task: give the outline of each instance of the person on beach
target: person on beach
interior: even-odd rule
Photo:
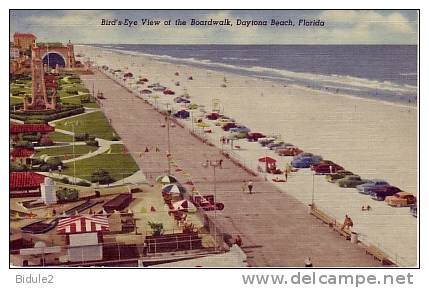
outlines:
[[[249,190],[249,194],[252,194],[253,187],[253,183],[250,179],[247,184],[248,190]]]
[[[222,167],[223,159],[220,159],[219,162],[219,166],[222,170]]]
[[[346,214],[345,217],[345,219],[343,224],[341,228],[341,230],[344,230],[345,228],[350,229],[352,226],[353,228],[353,222],[351,218]]]
[[[242,240],[240,236],[241,235],[237,235],[235,240],[234,243],[235,244],[240,247],[242,246]]]
[[[313,265],[310,257],[307,257],[304,262],[305,267],[309,268],[307,267],[313,267]]]

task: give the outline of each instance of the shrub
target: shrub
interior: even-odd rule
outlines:
[[[20,148],[32,148],[34,147],[33,143],[32,143],[29,141],[24,140],[20,140],[15,143],[15,147]]]
[[[111,141],[120,141],[121,139],[119,136],[115,134],[112,138]]]
[[[98,183],[103,185],[112,183],[115,180],[110,176],[109,172],[102,169],[99,169],[99,170],[92,173],[91,178],[91,182],[95,183],[99,182]]]
[[[76,201],[79,199],[79,194],[77,189],[67,188],[62,188],[56,191],[56,195],[59,201],[65,202],[69,202]]]
[[[45,163],[46,164],[42,164],[39,168],[39,171],[44,172],[49,172],[50,168],[50,167],[49,165]]]
[[[53,170],[57,170],[58,168],[58,166],[63,167],[63,164],[60,158],[56,157],[50,157],[45,161],[49,168]]]
[[[99,142],[96,140],[88,140],[84,142],[86,143],[86,145],[97,147],[99,147]]]
[[[41,135],[27,134],[22,136],[22,140],[24,140],[32,142],[36,142],[40,141],[41,137]]]
[[[45,136],[41,138],[38,144],[40,145],[38,146],[51,146],[55,143],[47,136]]]
[[[91,183],[81,180],[82,181],[77,182],[76,185],[87,187],[91,186]]]
[[[70,182],[68,178],[66,177],[64,177],[60,179],[60,183],[61,182],[65,184],[69,184]]]
[[[87,133],[79,133],[75,135],[75,141],[83,141],[88,140],[89,134]]]
[[[164,231],[163,224],[161,223],[153,222],[149,221],[148,224],[149,226],[152,230],[152,235],[154,236],[158,236],[162,235]]]
[[[24,172],[28,170],[28,167],[26,165],[18,164],[20,163],[11,162],[10,165],[10,171],[13,172]]]

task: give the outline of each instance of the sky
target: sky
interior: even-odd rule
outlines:
[[[413,10],[259,10],[10,10],[10,39],[17,32],[26,32],[35,34],[40,42],[66,42],[70,39],[73,43],[96,44],[246,44],[417,44],[418,38],[418,12]],[[175,19],[181,19],[189,22],[192,18],[200,20],[217,20],[230,19],[234,25],[238,19],[245,20],[268,20],[269,24],[271,19],[282,20],[290,19],[295,23],[295,27],[275,27],[269,25],[265,27],[245,27],[236,25],[223,27],[181,26],[173,26]],[[102,19],[139,20],[139,25],[134,27],[116,26],[101,26]],[[140,21],[144,18],[163,21],[171,19],[171,26],[166,25],[156,26],[143,26]],[[326,24],[322,27],[310,27],[298,26],[299,19],[314,20],[321,20]]]

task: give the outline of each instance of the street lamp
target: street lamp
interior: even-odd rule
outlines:
[[[214,198],[213,203],[214,201],[214,237],[215,247],[215,251],[217,251],[217,237],[216,218],[216,209],[217,211],[216,205],[217,191],[216,182],[217,184],[216,177],[216,168],[219,167],[220,167],[220,160],[206,160],[205,166],[206,168],[210,166],[213,167],[213,184]]]
[[[166,120],[167,132],[167,152],[168,170],[168,175],[171,175],[171,165],[170,161],[171,155],[170,134],[170,119],[171,111],[169,108],[170,103],[167,103],[167,114],[165,120]]]

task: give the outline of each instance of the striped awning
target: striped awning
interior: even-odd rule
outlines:
[[[104,231],[110,231],[107,216],[101,215],[76,215],[71,217],[60,219],[58,224],[57,229],[58,234],[65,234],[82,233]]]

